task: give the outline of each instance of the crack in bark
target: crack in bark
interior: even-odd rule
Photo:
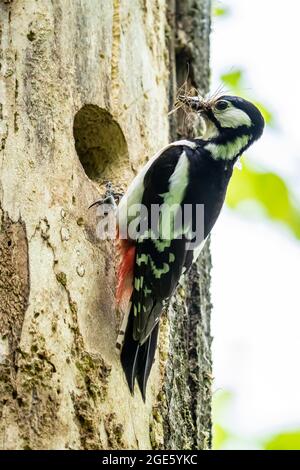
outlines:
[[[211,341],[209,327],[211,306],[209,288],[211,263],[208,242],[197,264],[193,265],[186,278],[184,288],[179,287],[169,308],[168,317],[170,330],[169,335],[170,344],[168,358],[164,365],[165,373],[162,394],[164,399],[159,401],[159,413],[155,408],[153,414],[163,416],[164,442],[159,444],[160,448],[173,449],[206,449],[211,447]],[[179,1],[169,0],[168,19],[170,26],[169,44],[170,70],[170,105],[172,106],[176,92],[176,85],[181,86],[186,77],[188,63],[190,64],[188,81],[190,86],[195,86],[203,91],[208,92],[209,76],[209,62],[210,0]],[[170,134],[173,141],[181,137],[179,129],[181,120],[173,113],[170,119]],[[193,136],[190,129],[184,136]],[[158,419],[154,415],[154,421]]]

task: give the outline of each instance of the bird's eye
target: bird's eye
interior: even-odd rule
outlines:
[[[227,101],[223,100],[216,102],[215,108],[220,111],[225,110],[229,105]]]

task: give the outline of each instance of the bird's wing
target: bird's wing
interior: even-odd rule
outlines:
[[[141,229],[136,241],[136,249],[134,270],[133,289],[131,300],[131,307],[134,319],[133,324],[133,335],[135,340],[143,344],[159,320],[164,300],[171,296],[178,282],[185,262],[187,251],[187,243],[184,233],[165,233],[164,229],[168,230],[170,224],[166,217],[169,205],[176,204],[172,207],[179,207],[184,198],[185,191],[189,178],[189,163],[184,145],[179,145],[174,148],[165,150],[150,167],[144,176],[144,187],[142,203],[147,210],[146,219],[143,230]],[[159,218],[154,218],[151,209],[156,205],[160,207],[162,203],[166,208],[166,213],[162,212]]]
[[[119,261],[117,279],[117,287],[116,300],[117,308],[122,315],[123,319],[119,334],[117,340],[117,349],[121,350],[128,320],[130,301],[132,292],[134,271],[139,272],[141,276],[146,275],[147,268],[143,265],[140,270],[135,264],[135,252],[137,248],[139,253],[143,253],[143,248],[147,254],[148,247],[138,246],[137,240],[130,233],[129,228],[134,219],[131,209],[143,202],[149,209],[153,203],[161,204],[163,200],[159,193],[168,192],[169,178],[173,172],[183,148],[192,150],[197,146],[193,141],[181,140],[182,141],[173,142],[162,149],[153,157],[149,161],[142,169],[134,179],[119,203],[117,213],[118,237],[117,243],[119,255]],[[138,302],[143,300],[144,292],[134,295]],[[142,243],[141,238],[138,243]]]
[[[187,148],[193,149],[197,146],[193,141],[185,140],[175,141],[167,145],[158,151],[147,163],[136,176],[131,183],[128,188],[126,192],[119,202],[117,211],[118,227],[121,232],[126,233],[127,225],[129,217],[128,216],[128,210],[132,205],[141,203],[143,198],[145,178],[152,166],[156,166],[157,162],[161,162],[161,158],[168,154],[168,149],[181,148],[181,150],[183,145]]]

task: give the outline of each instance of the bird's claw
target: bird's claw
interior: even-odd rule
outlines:
[[[110,210],[116,210],[117,206],[116,200],[120,200],[123,195],[123,193],[119,192],[114,192],[112,184],[113,183],[109,182],[106,184],[106,188],[105,197],[98,200],[93,203],[89,206],[89,209],[95,206],[108,206],[103,208],[103,215],[107,215],[108,214]]]

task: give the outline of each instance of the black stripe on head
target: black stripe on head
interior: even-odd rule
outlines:
[[[219,131],[223,130],[221,125],[213,113],[211,109],[209,109],[205,111],[205,114],[210,121],[215,125],[218,130]]]
[[[264,127],[265,122],[263,117],[261,113],[257,107],[252,103],[240,97],[228,95],[224,95],[217,100],[225,100],[231,102],[233,106],[240,109],[246,113],[249,117],[252,123],[251,128],[251,133],[254,140],[258,139],[262,134]],[[241,129],[242,133],[245,129]]]

